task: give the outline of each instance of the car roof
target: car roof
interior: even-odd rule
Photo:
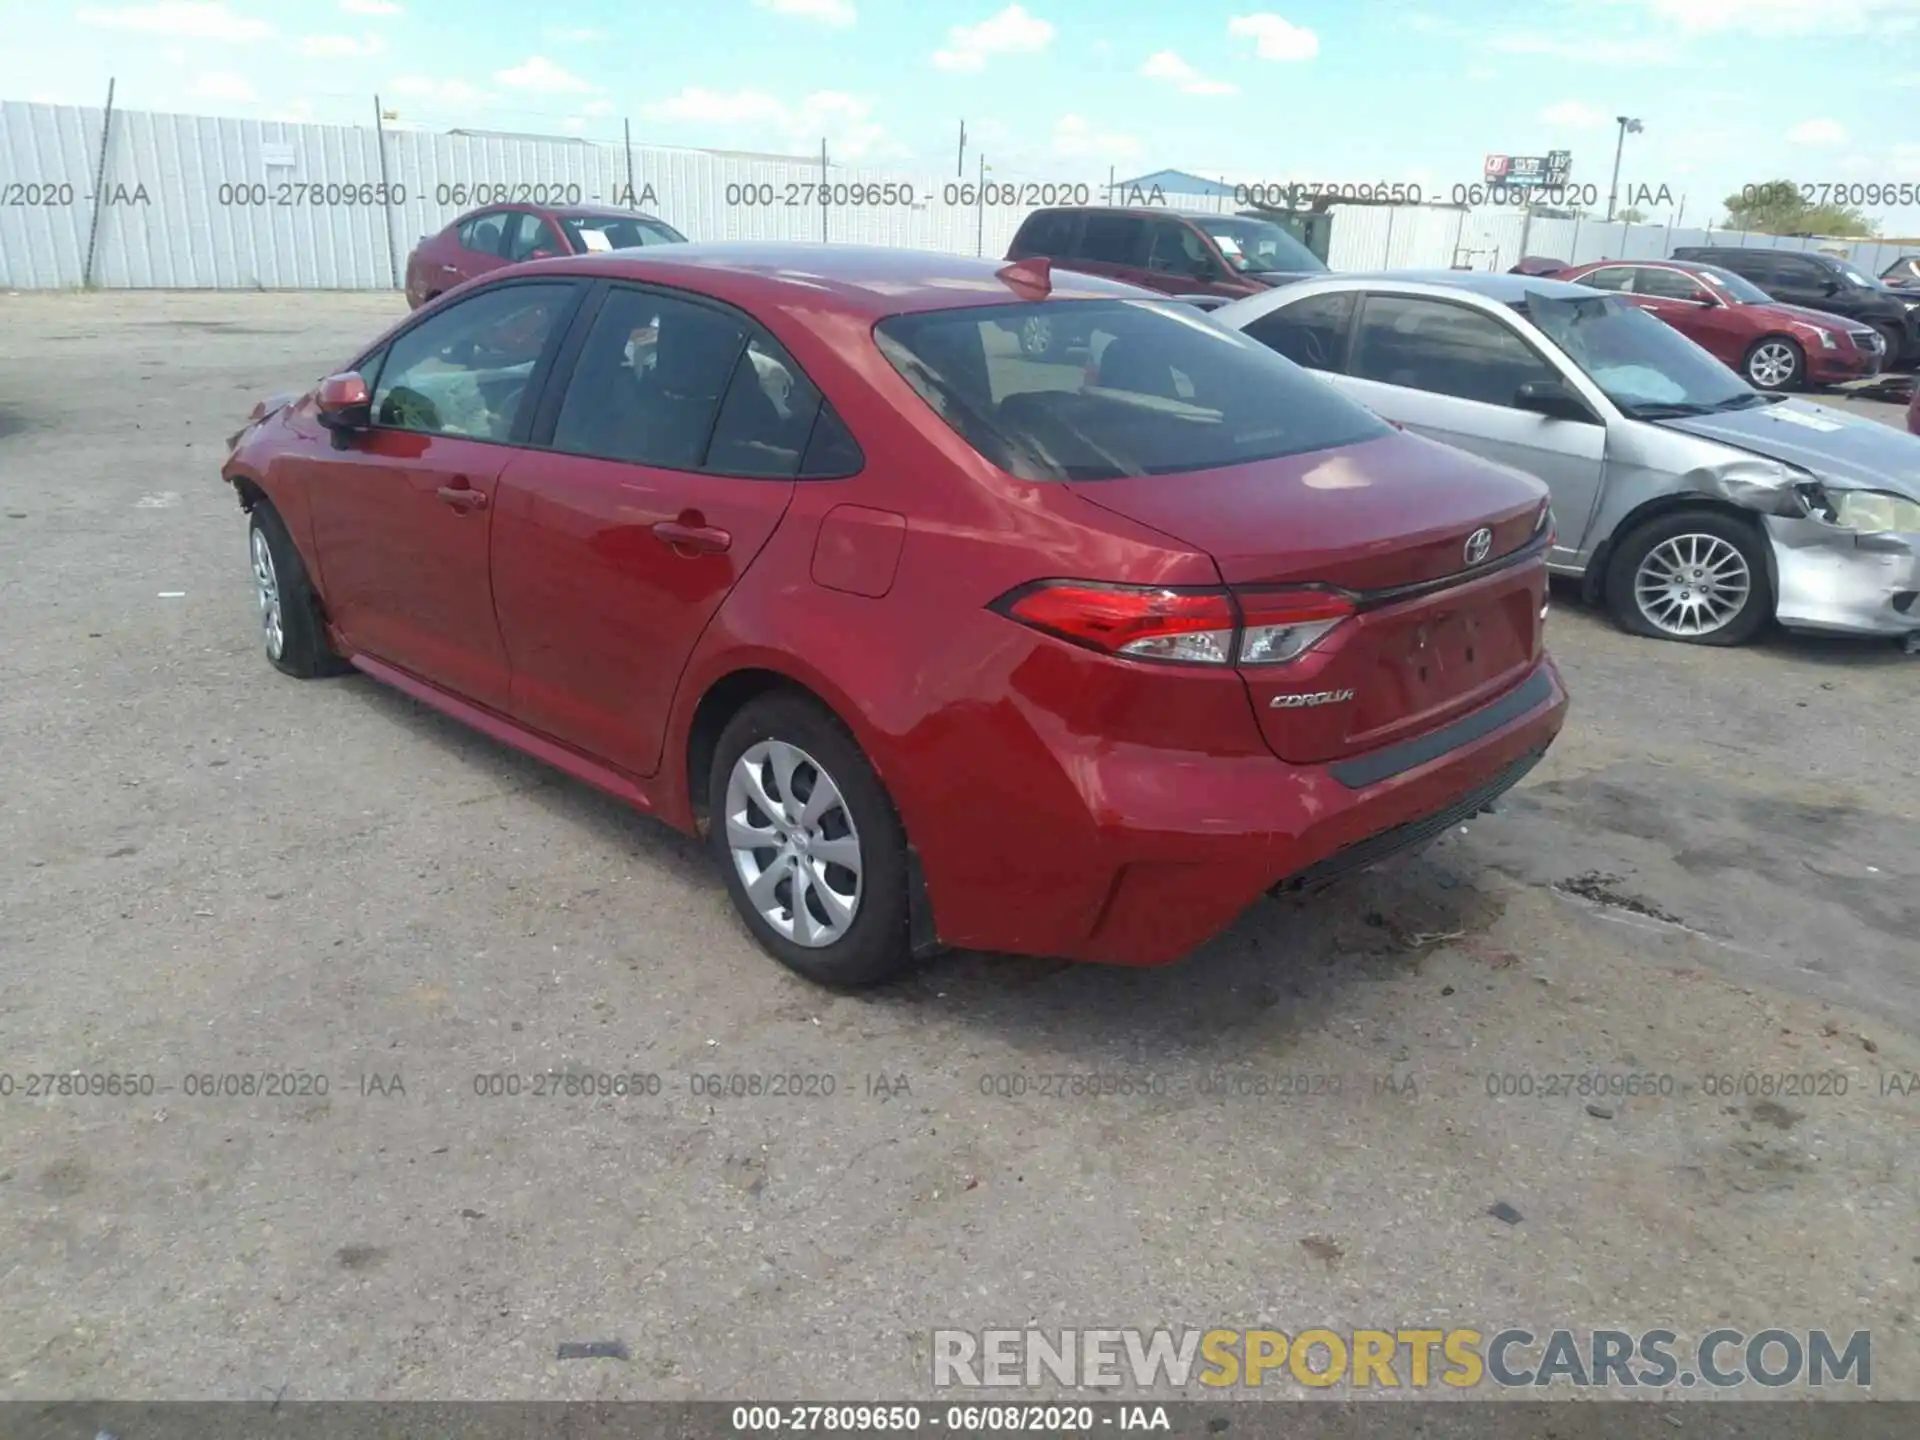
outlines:
[[[1260,220],[1276,224],[1263,216],[1232,213],[1215,210],[1174,208],[1162,205],[1066,205],[1043,207],[1034,211],[1032,215],[1051,214],[1116,214],[1147,218],[1172,218],[1198,221],[1247,220]]]
[[[1390,270],[1360,273],[1342,273],[1328,278],[1335,281],[1369,285],[1391,282],[1440,287],[1471,293],[1501,303],[1517,302],[1531,295],[1582,297],[1605,293],[1583,285],[1537,276],[1439,269],[1435,270]],[[1326,285],[1328,281],[1311,282]]]
[[[653,282],[691,290],[753,310],[757,306],[818,309],[823,305],[873,318],[908,312],[1026,302],[1036,298],[1000,276],[1009,261],[887,247],[819,243],[820,242],[695,242],[526,262],[493,274],[565,273]],[[1141,287],[1053,267],[1051,299],[1145,299],[1165,302],[1167,297]]]
[[[493,203],[474,207],[456,217],[448,226],[459,225],[477,216],[508,211],[534,211],[571,217],[592,218],[615,218],[644,220],[662,224],[668,223],[654,215],[619,206],[592,203],[578,204],[551,204],[530,200],[505,199]]]

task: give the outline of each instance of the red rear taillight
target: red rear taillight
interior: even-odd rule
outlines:
[[[1209,665],[1267,665],[1295,659],[1355,612],[1352,600],[1336,592],[1309,589],[1263,592],[1240,592],[1109,585],[1082,581],[1046,581],[1014,592],[992,607],[1017,621],[1076,644],[1124,658]]]

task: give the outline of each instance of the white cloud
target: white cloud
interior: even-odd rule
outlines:
[[[134,31],[139,33],[213,41],[255,41],[274,34],[273,26],[257,17],[241,15],[217,0],[164,0],[154,4],[113,9],[84,7],[75,16],[84,25]]]
[[[815,21],[837,27],[851,26],[857,17],[852,0],[753,0],[758,7],[783,15]]]
[[[1539,119],[1548,125],[1568,130],[1590,130],[1614,123],[1615,118],[1592,106],[1569,100],[1550,105],[1540,112]]]
[[[299,42],[302,55],[319,58],[370,56],[382,53],[387,48],[379,36],[370,33],[360,38],[341,35],[324,35],[303,37]]]
[[[457,107],[474,105],[485,98],[485,92],[477,86],[463,80],[414,75],[397,77],[387,88],[394,95]]]
[[[1228,82],[1208,79],[1173,51],[1160,51],[1149,57],[1139,72],[1145,77],[1167,81],[1175,85],[1184,93],[1197,96],[1216,96],[1238,94],[1238,87]]]
[[[952,71],[978,71],[984,67],[989,57],[999,54],[1031,54],[1044,49],[1057,33],[1051,23],[1031,15],[1018,3],[977,24],[949,27],[946,48],[935,52],[932,58],[936,68]]]
[[[1254,39],[1256,55],[1262,59],[1278,61],[1302,61],[1314,58],[1319,52],[1318,37],[1312,30],[1294,25],[1275,14],[1265,12],[1231,18],[1228,23],[1229,35]]]
[[[646,104],[643,108],[644,114],[657,119],[697,123],[724,124],[762,124],[784,120],[785,107],[773,96],[757,91],[720,92],[690,85],[666,100]]]
[[[196,76],[190,94],[196,99],[218,102],[251,104],[257,102],[258,96],[250,82],[242,76],[228,72],[207,72]]]
[[[392,15],[401,13],[402,7],[391,0],[340,0],[341,8],[350,13],[365,15]]]
[[[1792,143],[1806,145],[1835,145],[1845,143],[1848,134],[1838,122],[1830,118],[1815,118],[1799,123],[1788,130],[1787,137]]]
[[[1129,158],[1140,153],[1142,147],[1134,138],[1120,134],[1095,132],[1089,123],[1078,115],[1069,114],[1061,117],[1054,127],[1052,145],[1055,155],[1064,158]]]
[[[1881,33],[1912,30],[1920,25],[1920,0],[1828,0],[1816,6],[1792,0],[1639,0],[1652,15],[1690,33],[1741,31],[1763,36],[1823,35]]]
[[[495,80],[509,88],[546,93],[592,93],[597,87],[544,57],[535,55],[530,57],[519,66],[496,73]]]

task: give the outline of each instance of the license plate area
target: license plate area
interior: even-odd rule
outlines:
[[[1464,711],[1507,685],[1531,664],[1534,658],[1538,603],[1530,586],[1516,576],[1517,583],[1494,590],[1437,597],[1396,614],[1373,617],[1381,624],[1373,640],[1374,663],[1355,709],[1351,739],[1362,744],[1391,732],[1441,722],[1450,711]]]

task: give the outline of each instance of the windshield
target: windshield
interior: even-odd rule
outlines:
[[[1692,269],[1716,290],[1731,298],[1733,302],[1741,304],[1772,304],[1774,299],[1767,292],[1743,277],[1717,266],[1697,264]]]
[[[1530,292],[1520,309],[1616,404],[1631,415],[1641,410],[1687,413],[1757,403],[1759,395],[1719,361],[1663,321],[1613,295],[1563,299]]]
[[[1883,288],[1878,280],[1865,275],[1850,265],[1840,262],[1836,267],[1842,276],[1854,285],[1872,289]]]
[[[1235,270],[1244,273],[1299,272],[1326,273],[1329,267],[1283,227],[1273,222],[1246,218],[1200,217],[1194,221],[1212,239]]]
[[[1098,300],[955,309],[896,316],[879,324],[875,337],[888,360],[941,418],[984,458],[1017,478],[1041,481],[1078,481],[1197,471],[1336,447],[1391,434],[1383,420],[1261,344],[1183,305],[1150,301]],[[1025,344],[1043,326],[1049,341],[1037,358]]]
[[[591,252],[685,242],[685,237],[662,222],[636,216],[575,215],[559,217],[575,252]]]

